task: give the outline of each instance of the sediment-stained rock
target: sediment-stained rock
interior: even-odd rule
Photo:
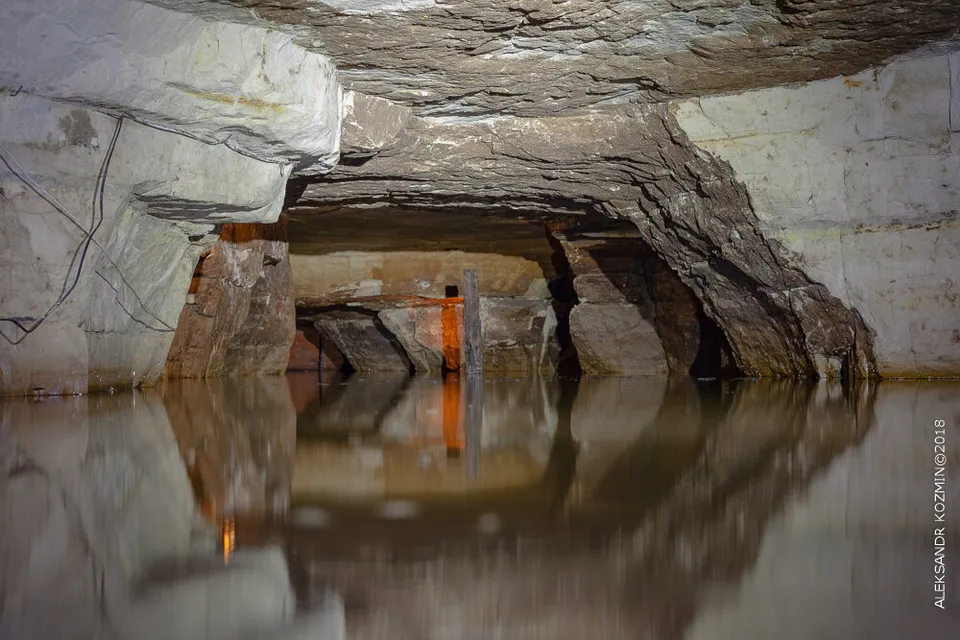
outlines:
[[[571,336],[578,349],[582,344],[586,352],[580,363],[585,372],[652,374],[661,371],[659,351],[652,342],[647,325],[652,324],[660,341],[669,372],[672,376],[683,377],[689,374],[700,349],[699,303],[693,293],[661,259],[637,237],[624,237],[622,232],[554,233],[562,246],[574,275],[573,284],[580,306],[588,307],[571,317]],[[618,325],[626,334],[610,333]],[[634,306],[637,311],[629,311],[628,306]],[[633,337],[641,342],[632,345]]]
[[[444,364],[443,351],[444,346],[443,325],[441,315],[443,310],[439,304],[429,306],[416,306],[382,310],[378,315],[385,328],[393,334],[403,347],[408,357],[418,373],[435,374],[441,372]]]
[[[296,253],[291,256],[297,302],[300,307],[330,306],[364,298],[383,297],[387,298],[414,297],[445,298],[447,287],[460,287],[465,269],[477,269],[481,295],[536,297],[547,297],[546,275],[539,264],[519,256],[458,251],[392,251],[378,252],[356,251],[338,252],[315,255]],[[354,230],[355,241],[358,245],[364,242],[362,231]],[[425,236],[429,234],[429,216],[422,220],[427,228],[417,232]],[[323,229],[323,217],[319,216],[314,224]]]
[[[210,377],[223,375],[278,374],[286,370],[295,331],[295,315],[292,278],[286,241],[285,220],[272,225],[252,224],[224,225],[216,243],[202,256],[195,272],[168,356],[165,372],[168,377]]]
[[[319,369],[321,355],[318,347],[306,337],[303,330],[297,330],[292,344],[290,350],[287,367],[287,371],[315,371]]]

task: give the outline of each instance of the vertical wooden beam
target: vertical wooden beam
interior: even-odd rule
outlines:
[[[464,434],[465,438],[465,465],[467,478],[476,478],[479,474],[482,423],[483,387],[482,332],[476,270],[471,269],[463,271],[464,325],[464,340],[466,373],[467,377],[465,388],[466,393]]]
[[[477,272],[473,269],[463,270],[464,327],[464,341],[466,373],[470,375],[481,375],[483,370],[482,353],[482,335],[480,314],[479,297],[477,283]]]

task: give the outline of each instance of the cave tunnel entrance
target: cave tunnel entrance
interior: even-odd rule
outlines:
[[[705,314],[701,302],[643,239],[631,223],[590,215],[545,218],[537,215],[506,215],[468,210],[422,210],[395,208],[291,207],[287,215],[298,330],[290,368],[338,371],[411,371],[449,375],[461,367],[462,305],[459,282],[464,268],[478,269],[485,330],[485,370],[515,374],[544,374],[576,379],[583,374],[629,375],[668,374],[673,377],[716,378],[737,375],[723,331]]]

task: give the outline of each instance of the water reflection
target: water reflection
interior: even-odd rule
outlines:
[[[290,625],[295,605],[285,558],[278,548],[236,552],[226,568],[217,551],[216,528],[201,516],[167,411],[174,408],[189,412],[187,401],[230,399],[231,406],[238,397],[183,390],[183,402],[174,407],[157,392],[43,399],[9,398],[0,399],[0,638],[13,640],[52,639],[201,639],[250,637],[265,634],[281,639],[310,628],[331,638],[342,637],[342,613],[334,602]],[[197,433],[180,433],[206,446],[270,448],[270,440],[249,439],[242,429],[218,430],[205,421],[228,414],[201,404],[194,416]],[[214,485],[225,494],[232,492],[228,485]],[[230,466],[228,454],[217,459]],[[257,392],[258,404],[267,397]]]
[[[0,402],[1,607],[0,637],[151,637],[209,637],[228,637],[287,621],[292,604],[283,558],[249,549],[273,540],[282,543],[301,606],[330,608],[332,589],[345,598],[350,638],[666,638],[862,638],[947,637],[959,627],[960,598],[948,588],[948,612],[932,609],[932,420],[945,417],[949,426],[948,550],[960,544],[960,383],[888,383],[850,387],[771,381],[697,383],[656,379],[585,379],[578,384],[544,379],[485,379],[476,475],[468,473],[463,385],[425,379],[306,376],[182,382],[139,394]],[[184,593],[184,569],[204,586]],[[159,619],[177,618],[177,634]]]
[[[297,411],[292,401],[291,388],[283,377],[251,377],[230,379],[184,380],[165,381],[156,389],[149,392],[149,397],[160,396],[177,440],[201,508],[211,518],[218,519],[239,513],[285,513],[289,504],[290,473],[297,435]]]
[[[439,381],[414,380],[397,393],[363,447],[381,452],[380,484],[317,495],[293,493],[294,503],[324,513],[321,527],[300,521],[283,530],[307,600],[311,585],[335,584],[352,604],[352,638],[664,638],[821,637],[872,638],[912,637],[903,626],[877,624],[880,600],[863,599],[862,593],[886,590],[882,613],[897,611],[936,637],[957,625],[956,613],[933,617],[928,580],[900,584],[891,575],[906,567],[929,578],[930,434],[922,429],[934,413],[955,415],[960,406],[955,384],[887,384],[843,389],[840,385],[765,381],[696,384],[684,381],[592,378],[571,386],[549,380],[486,380],[480,478],[518,479],[507,492],[465,483],[461,465],[440,476],[433,468],[448,449],[443,416],[449,402]],[[527,450],[526,475],[495,467],[493,455]],[[422,484],[396,480],[394,456],[414,461],[426,451],[437,456],[421,466],[409,462],[403,469]],[[399,519],[386,518],[378,506],[400,498],[416,504]],[[914,500],[889,514],[882,497],[908,491]],[[865,531],[869,540],[886,539],[882,556],[858,546]],[[958,514],[950,522],[951,541],[958,542]],[[960,492],[954,472],[951,495]],[[838,602],[861,603],[844,610]]]

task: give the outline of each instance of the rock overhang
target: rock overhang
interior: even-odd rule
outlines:
[[[0,85],[11,91],[79,105],[126,117],[212,145],[222,145],[238,153],[265,162],[293,165],[300,173],[317,175],[332,168],[338,159],[342,94],[334,65],[328,58],[296,46],[291,35],[263,25],[204,18],[148,3],[129,0],[69,0],[65,2],[17,0],[7,5],[0,41]]]
[[[417,115],[466,117],[509,114],[538,117],[677,98],[756,89],[854,73],[929,43],[958,38],[960,6],[950,0],[879,0],[866,5],[838,0],[549,0],[414,0],[337,0],[325,3],[308,0],[226,0],[216,3],[193,0],[155,0],[184,9],[210,12],[213,5],[223,12],[240,7],[295,34],[299,44],[335,59],[346,88],[411,107]]]

